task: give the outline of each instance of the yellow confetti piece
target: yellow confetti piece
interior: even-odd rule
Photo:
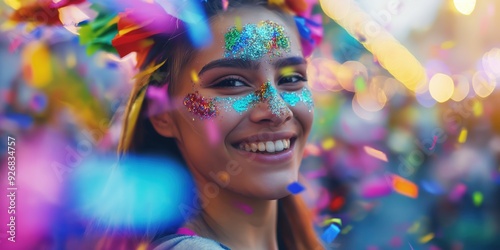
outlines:
[[[479,101],[475,101],[473,105],[473,112],[474,116],[478,117],[482,115],[483,113],[483,106],[481,102]]]
[[[352,229],[353,228],[352,225],[348,225],[342,229],[341,234],[345,234],[349,233]]]
[[[194,83],[197,84],[199,83],[199,79],[198,75],[195,70],[192,70],[191,73],[191,78]]]
[[[20,0],[4,0],[5,3],[9,6],[15,10],[18,10],[22,5]]]
[[[445,49],[450,49],[454,47],[456,43],[455,42],[450,40],[451,41],[446,41],[441,44],[441,48],[447,50]]]
[[[293,73],[294,73],[294,68],[289,66],[290,67],[285,67],[281,69],[281,75],[289,75]]]
[[[415,233],[419,230],[420,226],[420,222],[416,221],[418,222],[416,222],[409,228],[407,232],[410,233]]]
[[[238,15],[235,19],[235,26],[237,30],[241,32],[242,30],[242,22],[240,17]]]
[[[460,133],[458,140],[459,143],[463,143],[465,142],[467,138],[468,132],[466,128],[463,128]]]
[[[407,196],[411,198],[417,198],[418,196],[418,186],[412,182],[401,177],[396,175],[392,175],[392,179],[393,189],[397,192],[403,195]]]
[[[387,156],[381,151],[380,151],[368,146],[364,146],[364,149],[367,154],[375,158],[379,159],[383,161],[388,162]]]
[[[340,224],[338,225],[342,226],[342,220],[339,218],[330,218],[332,219],[328,219],[323,222],[323,226],[327,226],[333,223]]]
[[[31,83],[34,87],[41,88],[47,85],[53,78],[52,66],[51,59],[51,55],[49,49],[47,45],[41,42],[34,42],[29,44],[23,52],[24,67],[26,70],[24,75],[27,81]]]
[[[428,242],[434,238],[434,233],[430,233],[426,235],[419,239],[419,242],[423,244],[427,243]]]
[[[322,145],[323,149],[328,150],[332,149],[335,145],[335,140],[332,138],[327,138],[329,139],[325,139],[322,143]]]

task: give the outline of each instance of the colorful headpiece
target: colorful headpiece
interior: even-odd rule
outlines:
[[[114,0],[105,0],[101,1],[91,0],[62,0],[56,4],[50,0],[34,0],[32,4],[20,7],[11,15],[11,20],[19,22],[35,22],[35,24],[54,25],[63,25],[58,19],[58,15],[50,15],[56,18],[35,20],[33,16],[46,15],[49,10],[53,12],[60,8],[87,2],[92,4],[92,9],[97,12],[97,17],[79,24],[80,28],[80,42],[86,46],[89,54],[102,50],[110,52],[114,52],[123,57],[133,52],[137,52],[138,66],[142,65],[153,44],[152,36],[159,34],[174,34],[187,27],[195,15],[202,16],[201,5],[205,0],[171,1],[157,0],[153,1],[137,0],[120,1]],[[276,6],[295,16],[295,20],[301,37],[301,43],[306,57],[311,54],[315,46],[321,42],[323,35],[321,20],[321,15],[312,15],[312,9],[318,0],[269,0],[269,5]],[[230,0],[222,0],[223,6],[227,6]],[[178,9],[184,9],[181,13]]]

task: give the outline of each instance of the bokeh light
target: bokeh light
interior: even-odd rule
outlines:
[[[450,76],[443,74],[440,73],[433,75],[429,83],[429,91],[431,96],[437,101],[441,103],[445,102],[451,98],[454,92],[454,84],[453,80]]]

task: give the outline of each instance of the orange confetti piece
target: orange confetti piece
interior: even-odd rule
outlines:
[[[411,198],[417,198],[418,196],[418,186],[412,182],[401,177],[396,175],[392,175],[392,181],[393,189],[397,192],[403,195],[407,196]]]
[[[383,161],[388,162],[388,160],[386,154],[381,151],[380,151],[368,146],[364,146],[364,149],[366,153],[375,158],[379,159]]]

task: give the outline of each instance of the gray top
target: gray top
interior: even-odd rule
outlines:
[[[155,245],[158,245],[152,250],[214,250],[229,250],[231,249],[218,242],[210,239],[198,236],[182,235],[178,234],[174,234],[158,239]]]

